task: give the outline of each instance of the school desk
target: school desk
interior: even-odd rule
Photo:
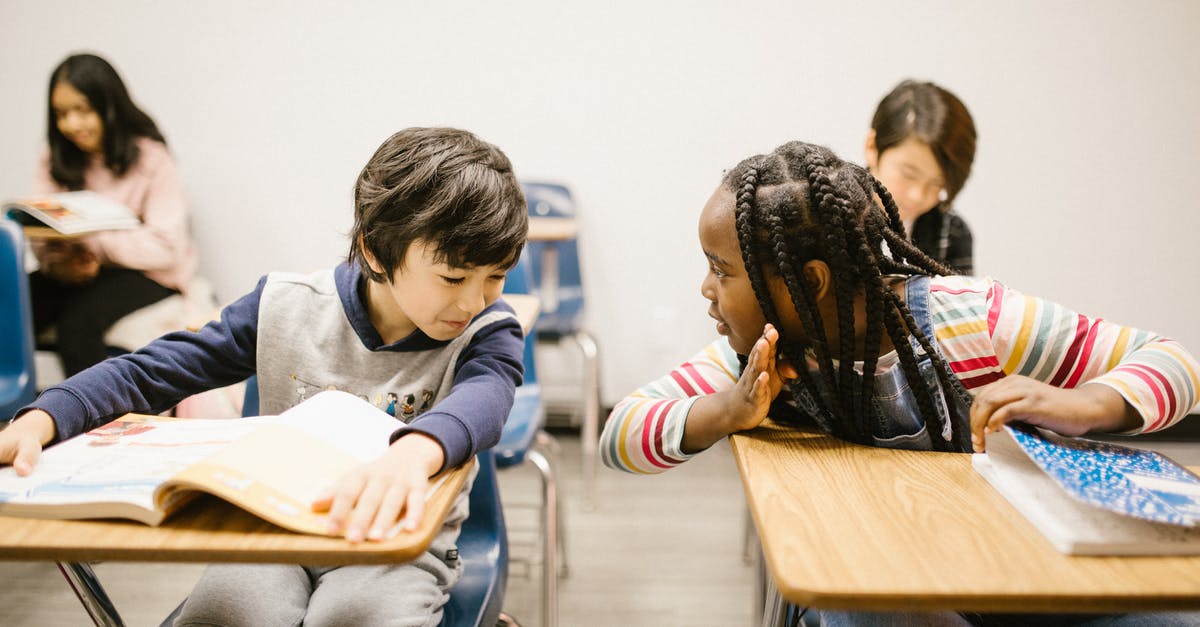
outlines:
[[[0,560],[55,560],[97,626],[123,625],[117,611],[86,562],[106,560],[125,561],[291,563],[310,565],[343,565],[396,563],[414,559],[429,547],[469,474],[473,461],[449,472],[446,479],[428,499],[422,524],[414,532],[404,532],[386,541],[352,544],[340,538],[314,536],[286,531],[215,497],[201,496],[156,528],[129,521],[62,521],[0,516]],[[504,295],[524,327],[529,330],[538,313],[538,298],[530,295]]]
[[[783,427],[768,421],[763,427],[731,436],[732,447],[761,544],[768,574],[766,626],[780,597],[800,607],[869,610],[945,610],[1007,612],[1098,612],[1200,608],[1200,557],[1087,557],[1062,555],[971,467],[969,455],[891,450],[854,445],[823,434]]]

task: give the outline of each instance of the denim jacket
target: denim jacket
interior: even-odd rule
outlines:
[[[900,365],[897,363],[886,371],[875,375],[870,406],[870,443],[878,447],[917,450],[934,450],[933,445],[915,395]],[[917,358],[918,370],[934,393],[934,405],[945,427],[938,436],[949,442],[955,439],[966,442],[969,437],[969,402],[962,400],[954,390],[944,391],[931,357],[925,353],[916,339],[910,336],[909,341]],[[836,433],[834,418],[824,408],[835,402],[828,392],[823,379],[816,375],[813,379],[827,404],[819,406],[803,387],[794,383],[789,385],[792,399],[789,404],[802,414],[813,418],[822,429]],[[906,282],[907,305],[917,324],[936,350],[937,344],[928,307],[929,277],[920,275],[909,277]],[[861,389],[860,381],[852,387],[857,396]],[[854,374],[860,380],[861,374]]]

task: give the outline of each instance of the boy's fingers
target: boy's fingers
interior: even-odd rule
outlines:
[[[404,529],[410,531],[415,530],[419,525],[424,515],[425,493],[425,488],[423,486],[409,491],[407,501],[407,509]]]
[[[342,529],[346,517],[355,504],[362,489],[365,478],[361,475],[356,474],[338,481],[331,490],[330,495],[331,503],[328,516],[330,533],[336,533]]]
[[[367,536],[368,540],[382,540],[398,519],[407,494],[400,484],[393,484],[381,503]]]
[[[358,497],[357,502],[346,526],[345,538],[351,542],[359,542],[365,539],[366,530],[374,519],[384,495],[384,488],[378,480],[367,482],[366,487]]]
[[[26,476],[30,474],[40,459],[41,447],[34,439],[28,438],[24,438],[18,444],[18,449],[13,464],[16,471],[19,476]]]

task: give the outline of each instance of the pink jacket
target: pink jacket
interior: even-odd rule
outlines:
[[[129,207],[143,222],[137,229],[101,232],[86,237],[84,243],[97,254],[102,264],[120,266],[143,271],[147,277],[167,287],[182,290],[194,274],[197,266],[197,253],[189,233],[189,211],[174,160],[164,144],[147,138],[138,138],[139,157],[126,173],[118,179],[105,165],[102,158],[94,157],[85,172],[84,189],[100,193]],[[34,193],[48,193],[66,191],[49,176],[49,148],[43,151],[34,180]]]

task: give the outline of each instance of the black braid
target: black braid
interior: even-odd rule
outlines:
[[[735,193],[735,222],[742,255],[755,295],[767,321],[781,329],[780,353],[794,362],[800,378],[789,386],[793,394],[807,393],[829,418],[817,420],[837,436],[868,444],[873,442],[869,406],[884,333],[891,340],[925,421],[935,450],[970,450],[968,429],[954,427],[955,423],[966,425],[966,416],[955,417],[956,403],[946,403],[953,415],[949,429],[954,437],[948,442],[940,435],[948,428],[936,407],[941,390],[926,384],[918,369],[916,353],[908,337],[916,337],[917,343],[932,359],[944,391],[970,403],[970,395],[916,323],[904,301],[885,283],[884,274],[935,275],[952,272],[909,243],[893,197],[880,182],[860,167],[843,162],[825,148],[793,141],[780,147],[772,155],[749,158],[728,174],[725,182]],[[827,263],[832,274],[837,317],[838,345],[834,354],[814,293],[802,275],[804,263],[818,259]],[[768,288],[768,273],[784,283],[806,337],[785,337],[777,308]],[[866,315],[861,386],[855,386],[855,300],[861,289]],[[809,355],[817,366],[815,374],[805,364]],[[813,374],[820,377],[828,396],[822,394]]]

